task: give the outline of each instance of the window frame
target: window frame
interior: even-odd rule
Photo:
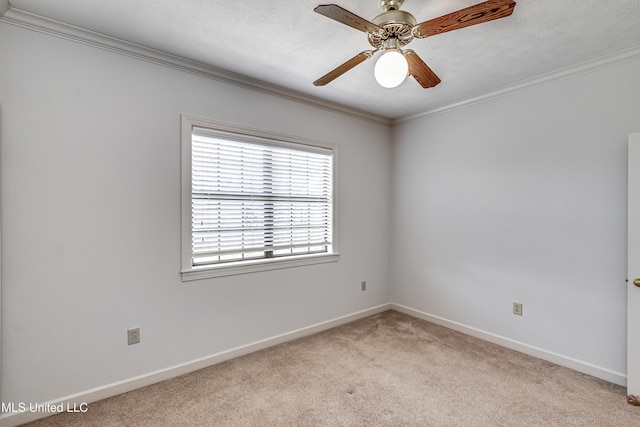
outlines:
[[[337,262],[340,254],[338,248],[338,145],[328,142],[279,133],[182,114],[181,119],[181,255],[181,275],[182,281],[187,281],[301,266],[333,262]],[[302,145],[332,150],[332,243],[330,252],[314,254],[293,255],[280,257],[238,261],[200,266],[193,266],[192,259],[192,133],[194,127],[205,128],[214,133],[227,134],[233,134],[234,138],[248,142],[262,142],[266,145],[270,145],[290,147],[298,145]]]

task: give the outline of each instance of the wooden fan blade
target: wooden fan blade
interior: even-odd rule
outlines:
[[[512,0],[489,0],[431,20],[418,24],[414,28],[414,36],[421,38],[431,36],[458,29],[509,16],[513,13],[516,2]]]
[[[409,74],[424,88],[434,87],[442,81],[413,50],[405,50],[404,54],[409,66]]]
[[[314,11],[320,14],[361,31],[374,33],[382,30],[382,28],[362,18],[335,4],[328,4],[326,5],[320,5],[315,8]]]
[[[312,83],[316,86],[323,86],[329,83],[346,72],[368,59],[373,55],[374,51],[363,51],[357,55],[347,61],[317,80]]]

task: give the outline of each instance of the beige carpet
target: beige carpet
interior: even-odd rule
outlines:
[[[625,388],[455,332],[451,330],[393,311],[388,312],[226,362],[180,377],[91,404],[85,414],[64,413],[29,424],[33,426],[640,426],[640,408],[627,404]]]

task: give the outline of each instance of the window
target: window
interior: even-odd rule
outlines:
[[[334,164],[336,156],[336,148],[325,143],[183,116],[183,145],[182,210],[183,258],[182,279],[187,280],[333,261],[338,259],[334,217]]]

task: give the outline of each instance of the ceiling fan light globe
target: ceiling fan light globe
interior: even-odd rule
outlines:
[[[403,54],[396,50],[389,50],[382,55],[377,61],[374,68],[374,76],[376,80],[382,87],[389,88],[393,88],[399,86],[404,81],[408,74],[408,64],[406,59]]]

